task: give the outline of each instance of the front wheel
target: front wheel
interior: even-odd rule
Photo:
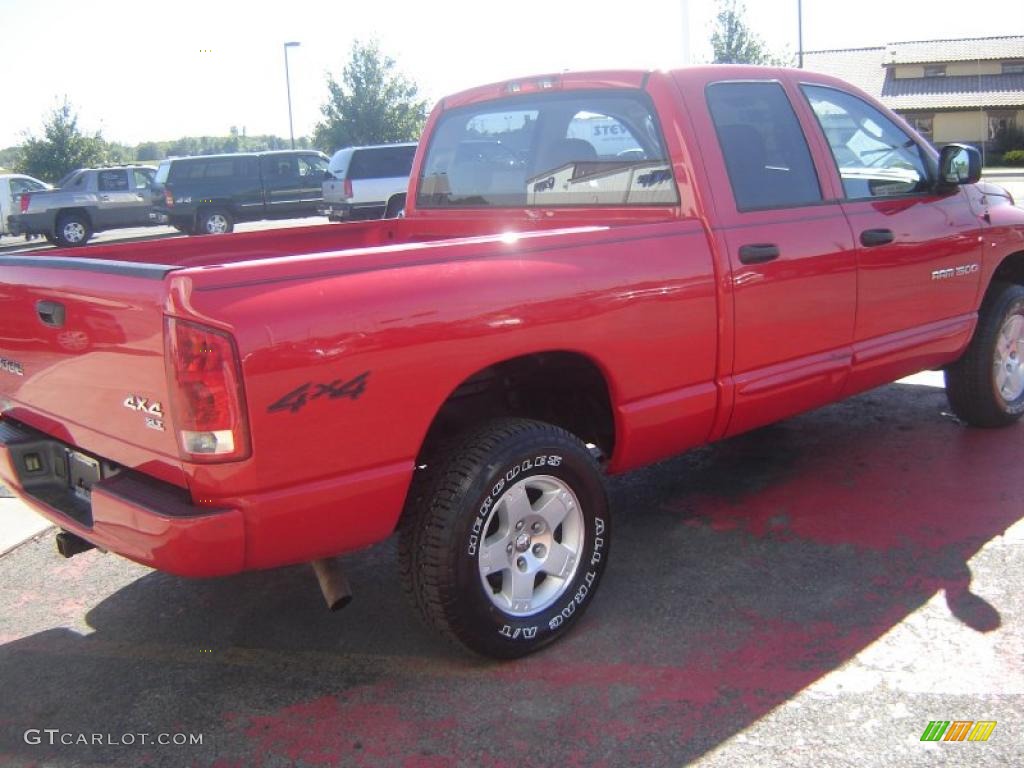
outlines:
[[[601,471],[586,447],[574,436],[554,425],[522,419],[495,420],[468,434],[436,462],[430,461],[410,491],[410,505],[399,543],[404,584],[426,622],[473,651],[498,659],[524,656],[563,636],[591,603],[608,559],[610,536],[608,501]]]
[[[976,331],[964,356],[945,371],[946,392],[953,411],[961,419],[972,426],[987,427],[1007,426],[1019,420],[1024,414],[1024,286],[1013,284],[995,284],[989,291],[981,310]]]

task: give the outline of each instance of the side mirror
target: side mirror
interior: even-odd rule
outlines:
[[[939,187],[945,187],[976,183],[980,180],[982,167],[981,155],[977,149],[971,146],[953,143],[943,147],[940,154],[939,165]]]

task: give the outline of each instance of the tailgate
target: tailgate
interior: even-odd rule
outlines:
[[[344,203],[348,202],[348,198],[345,194],[344,189],[344,181],[338,180],[324,181],[322,185],[323,201],[330,203]]]
[[[164,360],[163,320],[166,286],[164,277],[177,267],[79,258],[0,256],[0,408],[4,413],[64,441],[131,467],[159,457],[177,464],[178,454],[173,430],[167,418],[167,385]]]

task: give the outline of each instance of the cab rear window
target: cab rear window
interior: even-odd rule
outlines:
[[[422,208],[677,205],[678,193],[653,107],[645,92],[592,90],[537,94],[471,105],[445,113],[435,128],[419,179],[417,205]]]

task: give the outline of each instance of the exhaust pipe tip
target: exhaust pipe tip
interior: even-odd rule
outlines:
[[[353,597],[351,587],[341,567],[340,562],[337,558],[325,558],[310,562],[316,576],[329,611],[338,611],[345,607],[351,602]]]
[[[70,558],[78,554],[94,549],[95,545],[87,541],[76,535],[66,531],[61,531],[56,534],[55,540],[57,551],[65,558]]]

